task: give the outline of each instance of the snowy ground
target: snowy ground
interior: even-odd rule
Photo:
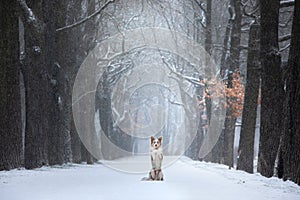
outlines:
[[[265,178],[257,174],[251,175],[241,171],[229,170],[226,166],[208,163],[192,161],[185,157],[183,157],[168,168],[164,169],[165,181],[161,182],[145,181],[139,181],[145,174],[131,174],[118,172],[100,164],[92,165],[69,165],[62,167],[44,167],[40,169],[32,170],[14,170],[6,172],[0,172],[0,199],[5,200],[108,200],[128,199],[133,200],[153,200],[157,199],[174,200],[220,200],[254,200],[300,200],[300,187],[290,181],[284,182],[276,178]]]

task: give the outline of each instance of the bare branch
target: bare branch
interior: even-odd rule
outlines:
[[[253,24],[253,20],[249,21],[251,22],[247,21],[249,22],[244,22],[241,24],[241,28],[245,28],[250,26],[251,24],[252,22]]]
[[[17,0],[18,4],[19,4],[21,17],[24,21],[25,22],[34,27],[35,31],[37,31],[39,33],[43,32],[45,28],[45,26],[44,22],[38,19],[38,18],[28,6],[25,0]]]
[[[291,34],[289,34],[279,37],[278,41],[281,42],[283,42],[291,39]]]
[[[240,51],[245,50],[243,51],[248,51],[248,46],[242,45],[240,45],[239,49],[240,47]]]
[[[258,17],[255,15],[254,14],[259,10],[259,6],[257,5],[252,11],[248,13],[246,10],[247,4],[242,4],[242,8],[243,14],[247,17],[249,17],[255,19]]]
[[[282,48],[278,50],[280,51],[278,52],[283,52],[284,51],[290,47],[290,43],[288,44]]]
[[[206,29],[206,25],[202,22],[200,22],[200,26],[201,25],[203,29]]]
[[[243,33],[248,33],[250,30],[250,28],[242,28],[241,31]]]
[[[200,8],[204,13],[206,16],[206,7],[205,9],[203,5],[204,3],[200,1],[200,3],[198,0],[194,0],[194,1]]]
[[[108,0],[106,3],[95,12],[94,13],[79,21],[70,25],[56,29],[56,32],[58,32],[68,29],[73,28],[80,25],[93,18],[99,14],[111,3],[115,1],[116,0]]]
[[[176,71],[175,67],[174,66],[170,66],[170,64],[166,61],[164,57],[162,57],[162,60],[165,65],[166,63],[166,66],[170,69],[171,73],[173,73],[178,77],[181,79],[184,79],[195,85],[203,86],[204,88],[205,84],[201,83],[199,79],[192,77],[187,76],[180,73]]]
[[[230,15],[230,18],[229,19],[233,21],[235,20],[236,16],[236,14],[234,9],[230,4],[228,7],[228,11]]]
[[[283,0],[285,1],[280,1],[280,8],[288,7],[293,6],[295,5],[295,1],[293,0]]]

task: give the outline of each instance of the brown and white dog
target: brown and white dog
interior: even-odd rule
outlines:
[[[163,175],[161,167],[162,167],[163,154],[162,151],[162,137],[157,138],[157,139],[152,136],[151,137],[151,160],[152,168],[149,173],[149,177],[148,178],[146,177],[141,180],[157,180],[162,181],[163,179]]]
[[[163,180],[163,175],[161,167],[162,167],[163,154],[162,151],[162,136],[158,138],[157,139],[152,136],[151,137],[151,160],[152,168],[150,172],[150,178],[153,180]]]

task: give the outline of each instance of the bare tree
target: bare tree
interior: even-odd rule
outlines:
[[[19,167],[21,167],[22,163],[21,159],[23,151],[22,149],[21,116],[20,81],[19,44],[17,6],[16,1],[0,1],[0,8],[1,17],[0,22],[0,50],[0,100],[0,134],[1,138],[0,143],[0,170],[7,170]]]
[[[27,1],[28,5],[24,0],[19,0],[19,6],[21,9],[22,18],[25,23],[25,62],[23,70],[25,86],[26,100],[26,119],[25,142],[25,168],[33,168],[48,164],[52,165],[61,164],[70,160],[70,147],[69,138],[62,127],[64,123],[59,119],[60,113],[64,111],[59,109],[61,100],[59,95],[58,86],[58,70],[60,67],[56,60],[57,54],[56,32],[57,14],[60,9],[55,1],[48,2],[38,1]]]
[[[228,47],[230,39],[233,23],[235,19],[234,10],[234,9],[230,3],[228,6],[228,9],[229,16],[227,24],[224,37],[223,46],[220,63],[220,74],[223,79],[227,77],[228,75],[228,66],[226,66],[226,59],[228,52]],[[212,162],[221,163],[223,164],[224,162],[224,145],[225,137],[224,139],[225,134],[223,129],[221,133],[221,134],[216,144],[212,150],[211,160]]]
[[[70,149],[70,145],[69,140],[68,132],[65,131],[65,119],[61,117],[67,107],[62,103],[61,96],[59,92],[59,86],[63,84],[59,79],[60,69],[59,64],[57,60],[58,55],[58,47],[56,31],[58,21],[60,21],[59,17],[64,13],[64,8],[59,1],[47,1],[43,3],[43,20],[45,24],[45,45],[44,50],[46,54],[45,60],[46,62],[46,72],[49,76],[46,83],[47,85],[46,87],[48,96],[46,104],[48,108],[48,115],[47,115],[49,126],[47,134],[48,142],[47,146],[48,160],[49,165],[63,164],[64,163],[70,161],[70,156],[71,152],[67,152],[67,149]]]
[[[29,169],[39,167],[48,163],[47,156],[47,127],[49,127],[47,119],[47,109],[45,109],[45,105],[47,105],[47,101],[46,97],[50,94],[46,94],[47,81],[46,64],[45,59],[46,53],[44,48],[45,46],[45,25],[38,16],[42,16],[42,6],[40,1],[27,1],[28,5],[23,1],[19,1],[23,12],[23,20],[25,23],[25,45],[26,43],[25,52],[25,63],[23,70],[25,86],[26,106],[26,118],[25,141],[25,167]]]
[[[258,59],[259,57],[260,44],[259,37],[259,24],[256,22],[250,26],[248,46],[247,71],[247,77],[244,100],[244,104],[242,118],[242,122],[238,152],[238,156],[237,169],[247,171],[245,172],[253,173],[254,147],[254,140],[256,124],[258,97],[260,81],[260,64]]]
[[[286,80],[286,89],[284,105],[284,113],[285,111],[283,135],[281,145],[281,159],[279,159],[280,165],[281,167],[279,176],[284,178],[286,180],[291,180],[300,185],[300,169],[299,165],[300,161],[300,149],[299,145],[300,141],[300,130],[299,126],[300,118],[300,81],[299,83],[300,77],[300,0],[295,0],[293,23],[291,38],[291,43],[288,62]]]
[[[274,167],[279,145],[280,137],[282,130],[283,87],[281,65],[281,57],[279,52],[278,37],[279,8],[280,4],[280,1],[265,0],[261,0],[260,3],[261,27],[260,35],[262,72],[261,95],[261,115],[260,140],[259,148],[258,171],[263,175],[269,177],[273,176],[274,172]]]
[[[229,60],[228,65],[228,74],[227,87],[232,88],[233,73],[239,70],[240,47],[241,27],[241,17],[242,19],[241,10],[241,0],[231,0],[230,3],[234,10],[234,18],[232,30],[231,34],[230,47],[230,54],[228,60]],[[232,104],[233,100],[229,100],[231,101],[227,101],[228,105],[226,112],[225,124],[224,135],[224,164],[228,165],[229,167],[233,167],[233,156],[234,142],[234,138],[236,118],[233,113],[233,109]]]

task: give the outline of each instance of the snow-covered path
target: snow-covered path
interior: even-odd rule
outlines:
[[[291,182],[284,182],[276,178],[267,179],[257,174],[252,175],[240,171],[230,170],[226,166],[209,163],[192,161],[187,158],[183,157],[174,164],[164,170],[165,177],[165,181],[161,182],[141,181],[139,180],[147,174],[130,174],[118,172],[99,164],[89,166],[87,165],[70,165],[62,167],[44,167],[40,169],[32,170],[14,170],[6,172],[0,172],[0,200],[84,200],[116,200],[120,199],[141,200],[153,200],[157,199],[174,200],[220,200],[254,200],[300,200],[300,187]]]

